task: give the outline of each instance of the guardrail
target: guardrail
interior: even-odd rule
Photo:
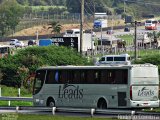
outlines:
[[[23,101],[32,102],[33,101],[33,97],[8,97],[2,96],[4,97],[0,97],[0,100],[4,101],[8,101],[8,106],[10,106],[12,100],[13,101]]]
[[[96,116],[100,116],[117,115],[128,115],[132,117],[132,116],[137,115],[150,115],[154,116],[152,115],[159,116],[160,118],[160,113],[152,112],[148,112],[140,111],[139,109],[139,111],[127,109],[106,109],[106,110],[91,108],[70,108],[54,107],[27,107],[19,106],[17,107],[0,107],[0,110],[5,109],[9,110],[11,109],[15,111],[16,113],[20,113],[24,110],[29,111],[27,112],[32,113],[39,112],[37,113],[46,112],[52,112],[52,115],[58,114],[59,113],[67,113],[71,115],[72,114],[91,115],[89,116],[93,117]],[[61,115],[63,114],[59,114]]]

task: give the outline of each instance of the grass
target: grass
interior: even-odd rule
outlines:
[[[19,114],[12,113],[8,114],[4,114],[0,115],[0,120],[1,118],[6,120],[10,119],[9,118],[13,120],[117,120],[119,119],[107,118],[97,118],[83,117],[72,117],[60,116],[46,115],[35,115],[23,114]]]
[[[160,51],[157,49],[144,49],[142,50],[137,50],[137,54],[139,58],[140,56],[140,58],[147,55],[156,54],[160,54]],[[117,36],[120,38],[126,41],[127,45],[131,45],[132,44],[133,46],[133,35],[124,35],[122,36]],[[134,50],[128,52],[126,52],[132,56],[134,56]]]
[[[2,96],[4,96],[17,97],[18,93],[18,88],[11,87],[1,86],[2,90],[1,88],[2,94]],[[11,101],[11,106],[31,106],[34,104],[32,102],[18,101]],[[21,97],[32,97],[31,91],[30,93],[27,89],[21,88]],[[8,101],[0,101],[0,106],[8,106]]]
[[[148,55],[155,54],[160,54],[160,51],[156,49],[155,50],[149,49],[146,49],[142,50],[138,50],[137,53],[138,58],[141,58]],[[134,51],[129,51],[127,52],[130,56],[134,56]]]
[[[133,35],[125,35],[121,36],[118,36],[118,38],[120,38],[126,41],[127,45],[131,45],[132,42],[133,44]]]
[[[2,96],[9,96],[16,97],[18,94],[18,88],[11,87],[1,86],[2,90],[1,89],[2,93]],[[21,96],[24,97],[31,97],[32,95],[33,94],[26,89],[25,88],[21,88]]]

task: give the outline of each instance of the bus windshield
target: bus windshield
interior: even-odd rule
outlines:
[[[152,23],[152,21],[150,20],[146,20],[146,23]]]
[[[36,72],[36,76],[34,82],[33,94],[34,94],[38,93],[41,89],[43,85],[45,77],[45,75],[46,71],[42,71],[40,70]]]

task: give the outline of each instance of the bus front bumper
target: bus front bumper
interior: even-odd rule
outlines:
[[[45,106],[45,101],[42,99],[37,99],[39,98],[35,99],[34,98],[33,105],[36,106]]]
[[[130,104],[132,108],[141,108],[154,107],[159,107],[160,106],[159,102],[160,102],[159,100],[155,101],[136,101],[130,100]]]

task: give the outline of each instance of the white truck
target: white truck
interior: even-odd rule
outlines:
[[[104,28],[108,27],[108,23],[107,19],[97,19],[99,20],[95,20],[94,23],[93,27],[96,28]]]
[[[82,51],[84,52],[88,50],[92,50],[90,49],[94,50],[95,48],[94,41],[92,37],[92,34],[90,33],[84,33],[83,36],[83,44]],[[79,33],[77,34],[66,34],[62,37],[78,37],[78,50],[80,53],[80,34]]]

